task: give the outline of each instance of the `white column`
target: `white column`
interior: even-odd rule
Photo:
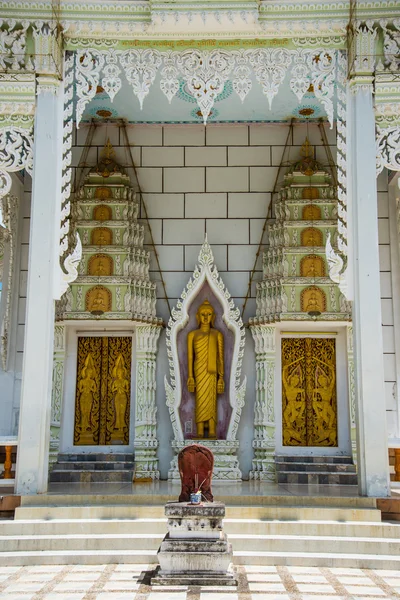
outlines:
[[[20,410],[18,455],[16,475],[16,494],[33,494],[47,492],[50,427],[52,380],[54,327],[54,280],[55,266],[58,259],[61,195],[62,122],[63,98],[62,87],[54,80],[39,78],[34,133],[34,163],[32,189],[32,199],[25,334],[21,398]]]
[[[256,363],[256,390],[254,414],[254,438],[253,442],[254,456],[252,463],[252,468],[249,474],[249,479],[276,482],[275,453],[275,400],[274,387],[276,354],[275,339],[275,327],[271,325],[254,325],[250,328],[255,343]]]
[[[351,185],[353,252],[354,286],[353,320],[354,324],[354,347],[356,394],[357,450],[358,460],[359,491],[362,495],[380,497],[390,496],[388,464],[382,330],[379,263],[376,168],[375,124],[371,80],[364,76],[356,79],[349,95],[349,109],[350,141],[348,172],[351,178]]]

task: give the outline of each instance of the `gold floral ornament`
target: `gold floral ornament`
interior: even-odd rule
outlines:
[[[103,177],[107,178],[111,175],[119,171],[120,168],[117,164],[115,158],[115,151],[109,139],[108,138],[103,150],[102,155],[96,169],[96,172]]]

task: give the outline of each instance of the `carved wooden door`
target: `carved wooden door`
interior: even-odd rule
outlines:
[[[337,446],[337,410],[335,338],[282,338],[282,420],[283,446]]]
[[[132,341],[131,337],[78,337],[78,348],[74,436],[74,444],[79,445],[124,445],[129,444],[131,366]]]

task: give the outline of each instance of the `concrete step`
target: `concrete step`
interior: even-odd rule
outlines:
[[[58,460],[53,471],[80,471],[115,470],[127,470],[134,471],[134,461],[102,461],[90,462],[81,461],[72,463],[68,461],[62,461]]]
[[[293,455],[289,456],[285,455],[278,455],[278,453],[275,457],[275,463],[287,463],[296,462],[320,464],[353,464],[353,460],[351,456],[347,455],[339,456],[326,456],[304,455]]]
[[[359,554],[308,552],[269,552],[233,550],[233,562],[237,565],[252,565],[269,566],[273,565],[306,566],[379,569],[400,570],[400,557],[391,555]],[[149,550],[145,552],[141,550],[108,551],[76,550],[74,551],[57,551],[7,552],[1,553],[2,562],[8,566],[31,565],[47,565],[80,564],[84,565],[109,564],[157,564],[156,551]]]
[[[284,471],[286,472],[277,471],[277,481],[281,484],[297,484],[320,485],[352,485],[356,486],[358,481],[357,474],[355,473],[336,472],[334,473],[326,471],[316,472]]]
[[[113,482],[132,482],[134,473],[134,470],[110,470],[106,471],[76,470],[71,471],[61,470],[54,468],[49,475],[50,482],[55,483],[90,483]]]
[[[289,462],[279,463],[279,472],[298,472],[296,471],[305,472],[324,472],[341,474],[342,473],[356,473],[356,466],[351,464],[345,463],[342,464],[326,463]]]
[[[82,453],[59,453],[57,459],[63,462],[65,461],[70,462],[95,462],[99,461],[122,462],[132,462],[134,459],[134,453],[88,453],[90,454]]]
[[[280,521],[250,518],[245,519],[235,518],[225,518],[224,523],[224,530],[228,534],[246,534],[277,535],[320,535],[324,536],[335,535],[341,537],[357,537],[400,538],[400,524],[369,522],[350,522],[303,520]],[[121,534],[145,534],[164,535],[167,531],[167,518],[155,518],[120,519],[104,520],[100,519],[54,520],[24,520],[4,521],[0,522],[0,535],[4,536],[65,535],[72,533],[81,535],[112,534],[117,536]]]
[[[242,533],[244,534],[229,534],[229,540],[234,550],[257,552],[291,552],[316,553],[323,548],[329,548],[329,553],[368,554],[400,556],[400,538],[390,538],[339,536],[331,535],[327,536],[317,535],[263,535]],[[76,551],[89,550],[93,552],[110,550],[114,551],[139,549],[145,552],[158,549],[165,534],[146,533],[102,534],[82,534],[70,533],[63,535],[38,535],[0,536],[0,546],[6,547],[8,552],[55,551]]]
[[[260,506],[245,505],[241,506],[226,506],[226,517],[234,519],[254,519],[291,521],[302,520],[315,520],[343,522],[381,522],[381,512],[374,507],[359,508],[351,505],[347,507],[327,506],[272,505]],[[152,505],[145,506],[133,504],[129,505],[65,506],[22,506],[17,508],[15,512],[15,522],[22,520],[69,520],[102,519],[106,520],[113,519],[129,519],[164,518],[164,506]]]

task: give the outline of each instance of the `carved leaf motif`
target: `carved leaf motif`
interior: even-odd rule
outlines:
[[[263,93],[267,96],[270,109],[274,98],[277,94],[292,61],[292,56],[289,50],[280,48],[273,49],[265,48],[248,51],[250,64],[253,66],[257,80],[261,85]]]
[[[158,70],[162,62],[160,53],[151,49],[140,50],[132,49],[122,53],[120,57],[120,61],[128,81],[131,85],[135,96],[138,98],[141,110],[143,107],[143,101],[148,94],[151,86],[154,82]]]

